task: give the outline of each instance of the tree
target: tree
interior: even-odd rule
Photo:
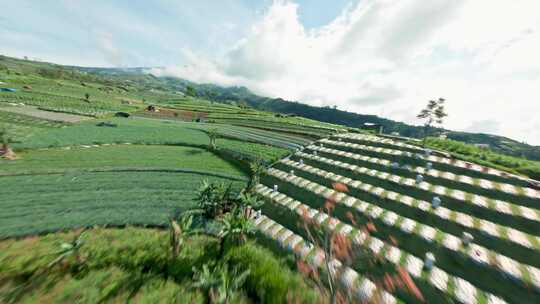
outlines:
[[[170,232],[170,244],[173,257],[177,257],[180,253],[187,237],[194,235],[202,231],[199,229],[194,229],[192,224],[193,222],[193,214],[183,214],[179,222],[171,219]]]
[[[71,242],[67,243],[65,242],[60,244],[59,250],[55,253],[57,256],[53,261],[48,264],[48,267],[51,268],[60,263],[68,257],[73,256],[76,258],[77,263],[81,263],[82,261],[80,254],[80,250],[84,243],[82,238],[87,230],[83,230],[82,232],[75,236]]]
[[[205,297],[205,303],[212,304],[227,304],[233,302],[235,293],[240,289],[241,289],[250,273],[249,269],[240,273],[237,268],[230,270],[228,264],[212,266],[208,264],[204,264],[201,269],[193,268],[192,270],[194,274],[192,288],[201,291]]]
[[[264,162],[260,157],[249,163],[251,173],[250,175],[250,179],[247,187],[248,191],[254,188],[260,181],[260,177],[264,172],[266,168]]]
[[[89,101],[90,96],[89,93],[85,93],[85,99],[88,103]]]
[[[232,183],[227,186],[223,183],[209,183],[205,179],[198,191],[198,195],[196,199],[199,208],[204,214],[206,218],[213,219],[221,215],[227,211],[232,209],[233,202],[234,198],[232,191]]]
[[[219,133],[218,135],[218,130],[215,128],[213,128],[209,130],[207,134],[208,134],[210,140],[209,147],[211,150],[215,150],[217,149],[216,142],[216,138],[217,140]]]
[[[0,129],[0,140],[2,145],[0,151],[0,156],[4,157],[6,159],[11,160],[16,159],[16,156],[12,149],[9,147],[9,143],[10,143],[12,139],[10,135],[10,133],[7,127],[8,126],[2,126]]]
[[[424,145],[427,137],[429,129],[431,128],[433,124],[437,124],[442,125],[444,117],[449,116],[445,111],[444,105],[445,99],[440,97],[438,100],[430,100],[425,108],[421,110],[421,112],[417,116],[418,120],[419,119],[425,120],[424,125],[424,137],[423,141]]]
[[[188,85],[186,88],[186,90],[185,94],[192,97],[197,97],[197,91],[192,86]]]

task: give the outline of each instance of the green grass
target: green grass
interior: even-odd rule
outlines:
[[[65,126],[65,124],[48,120],[33,117],[25,115],[18,114],[0,110],[0,128],[6,128],[10,135],[12,141],[19,141],[23,140],[29,136],[33,134],[39,133],[44,130],[51,128],[59,128]]]
[[[242,172],[229,163],[219,158],[212,153],[203,149],[178,146],[128,145],[120,145],[116,146],[106,146],[87,148],[78,147],[67,150],[57,148],[46,150],[30,150],[19,153],[19,159],[14,161],[0,160],[1,174],[34,173],[55,172],[67,170],[72,171],[82,169],[111,168],[151,168],[174,169],[195,169],[238,176],[243,176]]]
[[[477,163],[483,165],[528,176],[533,179],[540,180],[540,162],[528,160],[527,159],[510,156],[505,155],[488,150],[481,149],[473,145],[453,140],[434,138],[431,137],[426,140],[426,146],[437,149],[441,149],[449,152],[458,158]]]
[[[113,303],[135,302],[140,303],[203,303],[203,295],[192,287],[193,267],[200,268],[203,264],[217,258],[217,242],[213,237],[202,236],[190,238],[178,258],[172,258],[168,245],[169,240],[167,232],[150,229],[127,228],[125,229],[92,229],[83,236],[84,243],[79,254],[85,262],[84,267],[77,269],[74,258],[65,259],[64,264],[48,270],[46,265],[53,260],[61,242],[70,242],[75,232],[53,234],[20,240],[7,240],[0,242],[0,303],[98,303],[102,302]],[[313,303],[318,295],[299,274],[292,272],[285,263],[279,260],[263,247],[249,243],[241,247],[234,247],[227,250],[225,258],[238,267],[251,270],[250,276],[245,286],[235,293],[233,303],[258,303],[262,299],[269,299],[264,303],[285,303],[289,286],[299,291],[298,303]]]
[[[207,129],[215,127],[219,128],[224,126],[217,126],[209,124],[174,122],[150,119],[134,119],[112,118],[107,120],[97,120],[87,121],[65,128],[51,130],[38,136],[32,136],[23,142],[14,144],[14,148],[21,150],[52,147],[62,147],[80,145],[127,143],[151,145],[177,145],[201,147],[206,147],[209,143],[209,137],[202,131]],[[260,156],[270,161],[289,152],[285,149],[256,143],[249,143],[231,139],[218,139],[217,144],[219,148],[226,148],[241,153],[246,153],[254,157]],[[109,121],[119,125],[116,127],[99,127],[95,125],[102,121]]]
[[[91,173],[77,172],[66,174],[18,176],[8,176],[0,177],[1,186],[0,191],[0,208],[2,212],[0,219],[0,238],[36,234],[81,226],[138,224],[143,225],[164,225],[169,217],[195,206],[194,202],[200,183],[205,180],[220,182],[230,182],[230,178],[221,178],[205,174],[160,172],[95,172]],[[246,183],[237,181],[235,188],[241,187]]]

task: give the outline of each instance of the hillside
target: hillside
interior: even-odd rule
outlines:
[[[368,115],[344,111],[327,107],[315,107],[298,102],[285,100],[280,98],[271,98],[259,96],[251,92],[247,87],[223,87],[211,84],[200,84],[173,77],[156,77],[146,74],[149,69],[141,68],[117,69],[113,68],[77,68],[84,71],[118,79],[127,78],[149,88],[162,89],[184,92],[188,86],[193,87],[199,96],[206,99],[227,102],[233,101],[239,103],[244,102],[256,109],[287,114],[293,114],[320,121],[357,128],[362,127],[364,123],[376,123],[384,126],[384,132],[388,134],[396,132],[405,137],[421,138],[423,134],[423,128],[372,115]],[[471,144],[487,144],[495,152],[517,157],[521,157],[533,160],[540,160],[540,147],[531,145],[505,137],[491,134],[461,132],[437,128],[437,132],[446,132],[450,139]]]
[[[347,303],[540,303],[540,191],[537,182],[524,177],[530,165],[530,177],[540,172],[539,163],[482,150],[463,143],[429,138],[427,150],[415,141],[373,135],[367,131],[295,115],[288,115],[257,109],[290,104],[284,101],[252,103],[244,99],[217,95],[203,96],[204,89],[251,94],[244,88],[223,88],[142,74],[143,69],[105,69],[70,67],[0,57],[0,82],[16,91],[0,92],[0,128],[5,156],[0,161],[0,274],[0,303],[128,303],[330,303],[333,296]],[[332,114],[333,109],[311,107],[313,115]]]

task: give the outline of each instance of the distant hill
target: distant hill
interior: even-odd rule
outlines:
[[[272,98],[260,96],[253,93],[247,88],[238,86],[224,87],[212,84],[204,84],[194,83],[187,80],[173,77],[157,77],[148,73],[148,68],[143,67],[125,68],[103,68],[64,66],[41,62],[24,61],[26,67],[49,73],[59,72],[75,78],[91,78],[95,81],[104,82],[108,79],[117,83],[124,83],[142,90],[162,91],[168,93],[175,92],[181,94],[187,93],[188,87],[192,87],[197,96],[218,102],[244,104],[257,109],[288,114],[293,114],[320,121],[354,127],[362,127],[364,123],[376,123],[384,126],[384,132],[389,134],[395,132],[407,137],[419,138],[423,136],[421,127],[411,125],[373,115],[360,114],[327,107],[315,107],[295,101],[290,101],[279,98]],[[503,154],[540,161],[540,146],[534,146],[505,137],[496,135],[477,133],[460,132],[449,130],[437,129],[438,132],[444,131],[448,133],[448,138],[471,144],[488,144],[493,151]],[[11,63],[23,61],[3,56],[0,56],[5,60],[0,61],[0,69],[7,68]]]
[[[402,136],[417,138],[423,137],[423,131],[421,127],[409,125],[404,123],[380,117],[376,115],[369,115],[349,112],[329,107],[320,107],[312,106],[295,101],[290,101],[279,98],[270,98],[257,95],[251,92],[248,88],[236,86],[230,87],[224,87],[212,84],[200,84],[191,82],[187,80],[173,77],[157,77],[146,72],[147,68],[78,68],[79,70],[100,75],[107,77],[128,79],[153,89],[169,90],[186,92],[188,86],[194,88],[198,96],[220,102],[229,102],[244,103],[256,109],[296,115],[325,122],[344,125],[352,127],[360,127],[365,123],[374,123],[382,125],[385,133],[397,132]],[[503,154],[535,160],[540,160],[540,146],[534,146],[505,137],[491,134],[461,132],[443,129],[437,129],[438,132],[444,131],[448,133],[447,138],[471,144],[488,144],[493,151]]]

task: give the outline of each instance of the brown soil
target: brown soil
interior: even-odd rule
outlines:
[[[13,160],[17,159],[17,156],[9,146],[5,145],[4,144],[0,150],[0,156],[5,159],[8,160]]]

